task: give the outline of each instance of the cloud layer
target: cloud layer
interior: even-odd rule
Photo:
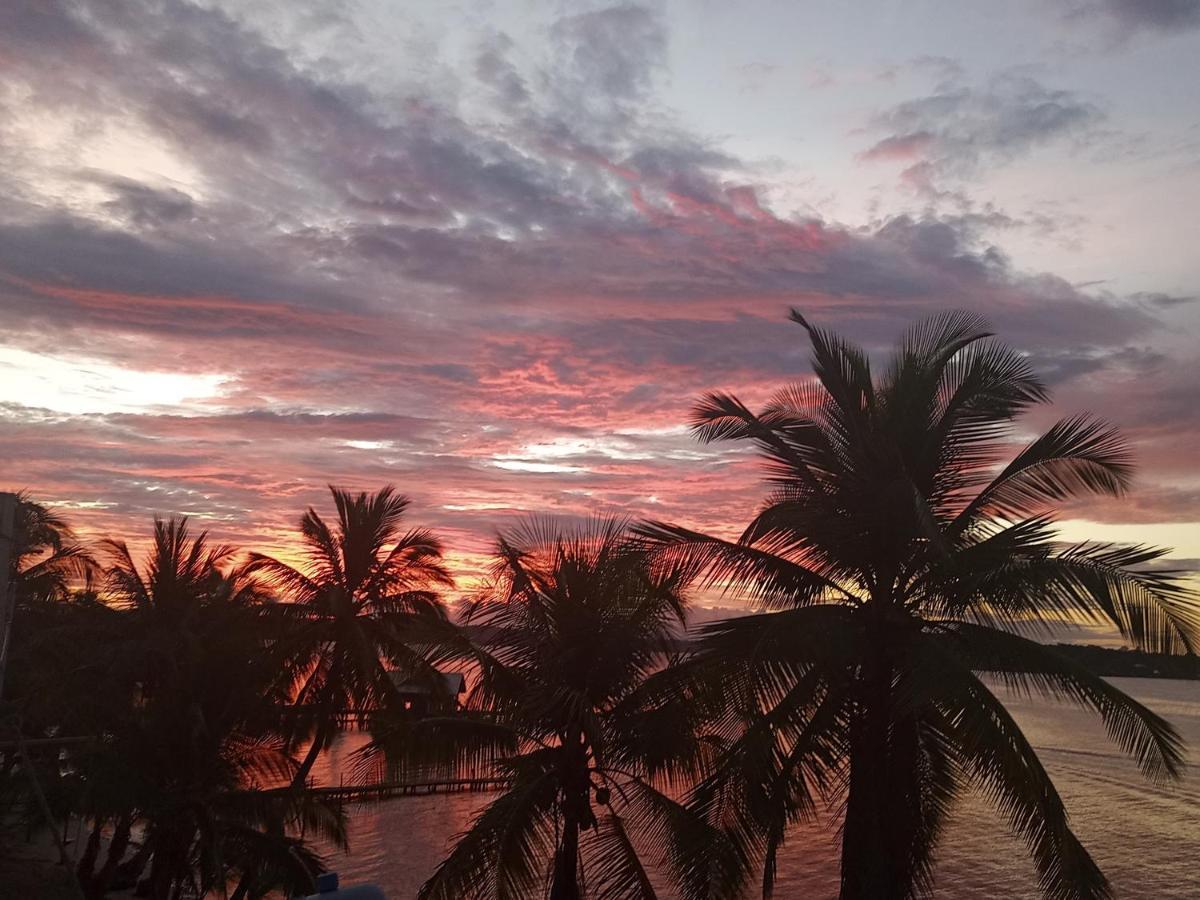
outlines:
[[[152,511],[192,513],[227,538],[284,548],[293,522],[329,481],[364,489],[392,481],[416,499],[416,516],[446,532],[464,573],[471,573],[493,527],[523,512],[651,514],[727,531],[746,519],[758,493],[756,464],[743,450],[698,448],[682,428],[692,397],[718,386],[755,398],[808,368],[801,334],[782,320],[791,304],[879,350],[912,318],[952,306],[982,311],[1056,382],[1065,408],[1086,402],[1128,426],[1155,475],[1135,507],[1094,507],[1089,515],[1163,522],[1195,518],[1195,485],[1181,456],[1200,431],[1182,359],[1151,352],[1180,296],[1119,297],[1016,265],[969,217],[924,212],[885,216],[867,226],[778,212],[757,169],[677,116],[662,100],[672,38],[664,15],[630,4],[570,14],[544,24],[534,44],[497,29],[479,30],[437,77],[371,78],[341,46],[361,24],[296,15],[291,34],[178,0],[78,3],[59,0],[0,8],[0,303],[3,344],[19,358],[26,384],[49,385],[0,393],[0,455],[11,463],[6,479],[69,508],[89,527],[131,531]],[[1106,121],[1101,106],[1079,94],[1010,71],[971,87],[952,83],[870,114],[868,160],[900,160],[921,189],[935,191],[1052,143],[1074,140]]]

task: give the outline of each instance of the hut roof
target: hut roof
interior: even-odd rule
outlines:
[[[389,673],[397,689],[401,694],[416,695],[426,695],[431,693],[431,685],[426,681],[420,681],[413,679],[403,679],[401,673],[394,671]],[[465,693],[466,689],[465,675],[460,672],[439,672],[438,674],[443,682],[445,692],[451,696],[457,696]]]

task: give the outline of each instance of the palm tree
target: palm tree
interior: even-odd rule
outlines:
[[[307,559],[302,570],[263,554],[252,554],[244,572],[260,576],[291,604],[281,605],[292,624],[285,641],[296,678],[294,704],[307,715],[312,739],[294,778],[293,787],[303,786],[318,756],[338,731],[340,715],[349,710],[374,709],[394,702],[399,698],[387,664],[413,675],[430,674],[428,663],[408,641],[430,636],[445,624],[445,615],[436,590],[452,585],[452,578],[442,563],[442,544],[425,528],[401,529],[410,500],[388,486],[373,494],[353,494],[330,486],[339,521],[332,529],[311,506],[299,521]]]
[[[41,721],[48,711],[41,692],[33,690],[30,683],[48,671],[39,657],[30,651],[35,638],[64,615],[63,601],[69,598],[74,587],[89,584],[97,566],[86,549],[77,541],[67,522],[50,508],[34,501],[24,492],[15,493],[16,501],[11,535],[0,534],[0,542],[11,539],[8,572],[14,606],[7,609],[12,625],[11,637],[5,627],[8,623],[0,622],[0,633],[8,644],[0,648],[0,689],[22,714],[23,726],[36,731],[48,723]]]
[[[94,571],[95,563],[88,551],[78,542],[67,521],[49,507],[33,501],[26,492],[18,492],[15,512],[10,577],[15,589],[16,601],[19,606],[40,600],[58,600],[66,598],[77,581],[85,581]]]
[[[110,736],[79,767],[97,776],[99,793],[107,807],[92,811],[98,826],[105,816],[115,824],[115,841],[127,842],[131,828],[141,822],[151,897],[163,900],[187,888],[200,893],[225,888],[228,878],[240,871],[258,872],[279,856],[271,826],[288,821],[319,828],[337,841],[343,838],[341,818],[330,809],[272,788],[291,779],[296,766],[278,729],[278,711],[287,699],[277,674],[281,660],[273,655],[261,587],[241,573],[227,574],[224,568],[235,552],[230,547],[210,546],[204,533],[192,538],[185,519],[155,522],[154,541],[145,565],[138,566],[124,542],[105,542],[114,563],[106,570],[108,598],[118,615],[107,617],[108,629],[89,636],[102,647],[91,668],[97,687],[106,684],[130,698],[124,716],[106,723]],[[298,877],[295,868],[276,871],[287,888],[310,887],[312,877]],[[265,855],[256,864],[250,855],[255,846]],[[93,889],[103,893],[103,874]],[[105,622],[95,615],[89,621],[98,626]]]
[[[603,520],[564,534],[548,522],[533,521],[498,538],[491,581],[470,606],[466,619],[478,641],[471,652],[481,679],[468,698],[467,710],[448,716],[402,721],[376,739],[398,772],[437,765],[492,774],[508,782],[505,790],[480,813],[419,893],[423,899],[548,897],[552,900],[576,900],[581,897],[652,898],[656,894],[633,841],[638,833],[652,846],[682,849],[674,868],[699,865],[675,835],[689,827],[706,828],[664,792],[697,774],[706,753],[685,707],[654,704],[650,683],[672,654],[684,613],[683,581],[678,570],[652,567],[646,553],[632,544],[623,523]]]
[[[1181,768],[1181,741],[1169,724],[1114,687],[1032,638],[1054,622],[1110,622],[1134,645],[1154,651],[1195,650],[1200,616],[1174,573],[1146,567],[1165,555],[1163,550],[1089,543],[1065,545],[1056,540],[1054,504],[1085,494],[1121,495],[1131,480],[1130,454],[1115,430],[1085,415],[1061,420],[1006,461],[1015,417],[1049,397],[1024,356],[993,340],[978,317],[955,312],[922,322],[907,333],[882,376],[874,376],[865,352],[792,312],[792,319],[809,332],[816,378],[781,390],[758,415],[730,394],[710,393],[695,408],[693,428],[699,439],[750,441],[765,459],[772,493],[738,540],[724,540],[668,524],[650,523],[641,530],[667,559],[718,584],[749,589],[766,611],[707,627],[696,656],[679,669],[680,685],[724,709],[729,746],[715,773],[696,787],[691,803],[762,864],[764,893],[772,888],[776,858],[791,823],[813,815],[820,803],[843,803],[841,895],[846,900],[912,897],[931,885],[934,854],[948,811],[967,787],[979,788],[1029,845],[1046,897],[1107,897],[1107,881],[1072,831],[1061,799],[1031,746],[980,672],[1018,689],[1079,703],[1099,714],[1109,734],[1153,778],[1175,777]]]
[[[19,491],[16,498],[11,534],[0,534],[7,546],[9,595],[0,602],[0,642],[0,691],[5,697],[0,729],[8,739],[16,732],[26,736],[51,737],[64,724],[59,717],[76,703],[73,697],[56,703],[61,696],[55,689],[53,659],[64,648],[53,648],[45,653],[40,638],[66,616],[73,587],[89,584],[96,565],[86,549],[78,543],[66,521],[51,509]],[[30,803],[36,813],[24,818],[30,827],[52,826],[46,814],[60,812],[66,781],[54,763],[27,768],[29,759],[18,765],[23,751],[13,747],[0,753],[0,790],[13,789],[15,799]],[[43,791],[54,810],[36,800]]]

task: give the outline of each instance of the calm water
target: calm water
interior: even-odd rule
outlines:
[[[1182,782],[1157,787],[1141,777],[1135,765],[1110,745],[1096,719],[1076,708],[1001,694],[1041,755],[1069,809],[1075,829],[1111,880],[1119,898],[1200,898],[1200,682],[1140,679],[1112,679],[1113,683],[1171,721],[1188,741],[1193,769]],[[409,900],[448,850],[454,835],[467,827],[475,810],[488,800],[482,793],[403,798],[351,809],[350,853],[330,856],[331,866],[341,873],[343,885],[371,880],[383,888],[391,900]],[[938,861],[938,897],[1038,898],[1033,868],[1022,846],[984,802],[966,801],[949,827]],[[835,898],[838,851],[829,830],[808,828],[796,831],[781,854],[777,896],[784,898]],[[325,759],[317,777],[336,784],[350,752],[365,739],[351,733]]]

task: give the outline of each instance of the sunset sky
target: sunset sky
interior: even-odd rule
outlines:
[[[494,529],[525,512],[638,514],[728,532],[747,520],[762,490],[750,448],[696,445],[685,427],[691,402],[706,389],[733,390],[752,403],[809,368],[803,331],[785,321],[789,305],[882,353],[909,321],[950,307],[984,312],[1000,335],[1028,352],[1054,389],[1055,406],[1022,424],[1021,438],[1058,416],[1091,409],[1120,425],[1135,444],[1141,469],[1130,498],[1068,509],[1067,537],[1171,544],[1180,560],[1200,559],[1200,347],[1200,0],[1030,0],[1022,2],[685,3],[610,6],[567,2],[159,2],[6,0],[0,17],[0,488],[25,488],[91,531],[145,534],[153,513],[185,513],[221,538],[259,549],[286,550],[296,518],[331,482],[361,490],[391,482],[413,498],[413,520],[440,530],[469,578]]]

